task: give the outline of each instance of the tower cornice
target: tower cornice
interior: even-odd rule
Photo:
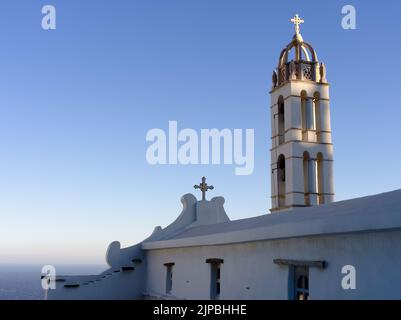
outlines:
[[[330,87],[330,83],[326,82],[322,83],[323,82],[318,82],[310,80],[302,80],[294,79],[292,80],[287,80],[279,85],[273,88],[269,91],[269,94],[271,94],[284,87],[285,87],[285,85],[292,83],[308,83],[323,86]],[[295,97],[297,96],[295,95],[290,95]]]

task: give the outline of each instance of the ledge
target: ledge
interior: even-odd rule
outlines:
[[[224,260],[223,259],[215,258],[208,258],[207,260],[206,258],[206,263],[219,264],[224,263]]]
[[[318,268],[323,269],[326,267],[327,263],[324,261],[311,261],[301,260],[281,259],[274,259],[273,262],[278,265],[289,265],[307,267],[314,267]]]
[[[135,269],[135,268],[131,266],[125,266],[121,267],[121,271],[123,272],[136,270]]]
[[[167,262],[169,263],[164,263],[164,266],[169,267],[169,266],[173,266],[176,264],[173,262]]]

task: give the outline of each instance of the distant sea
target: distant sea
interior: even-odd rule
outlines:
[[[0,265],[0,300],[44,300],[44,292],[41,285],[42,265]],[[74,275],[97,274],[107,269],[107,266],[103,265],[55,265],[56,269],[56,274],[63,275]]]

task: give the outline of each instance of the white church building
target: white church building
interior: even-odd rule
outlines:
[[[206,201],[205,194],[211,188],[204,177],[198,187],[202,192],[202,200],[198,200],[190,193],[181,198],[183,209],[177,219],[165,228],[157,227],[148,238],[131,247],[121,248],[119,242],[110,243],[106,257],[109,268],[99,275],[56,276],[56,289],[47,291],[48,299],[300,299],[401,299],[401,190],[367,197],[338,202],[334,202],[333,167],[333,146],[331,138],[329,85],[326,78],[326,66],[320,62],[313,47],[303,40],[298,27],[303,21],[297,15],[291,20],[295,25],[295,34],[290,43],[281,52],[277,68],[273,73],[271,95],[271,126],[272,130],[271,167],[271,213],[251,218],[231,221],[224,209],[224,198],[219,196]]]

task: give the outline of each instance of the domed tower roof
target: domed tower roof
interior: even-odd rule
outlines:
[[[321,82],[326,82],[325,73],[325,65],[319,63],[317,55],[312,45],[304,41],[300,31],[300,24],[304,23],[304,20],[300,18],[297,13],[290,21],[295,24],[295,33],[290,43],[281,51],[277,71],[273,71],[273,88],[280,85],[285,82],[291,80],[301,80]]]
[[[313,48],[310,44],[304,41],[302,36],[300,33],[300,24],[305,22],[302,18],[301,20],[297,13],[294,18],[290,20],[295,24],[295,33],[292,40],[282,51],[280,55],[279,63],[279,67],[280,67],[287,63],[289,57],[292,50],[295,52],[294,57],[294,62],[303,61],[314,62],[318,62],[317,54]]]

